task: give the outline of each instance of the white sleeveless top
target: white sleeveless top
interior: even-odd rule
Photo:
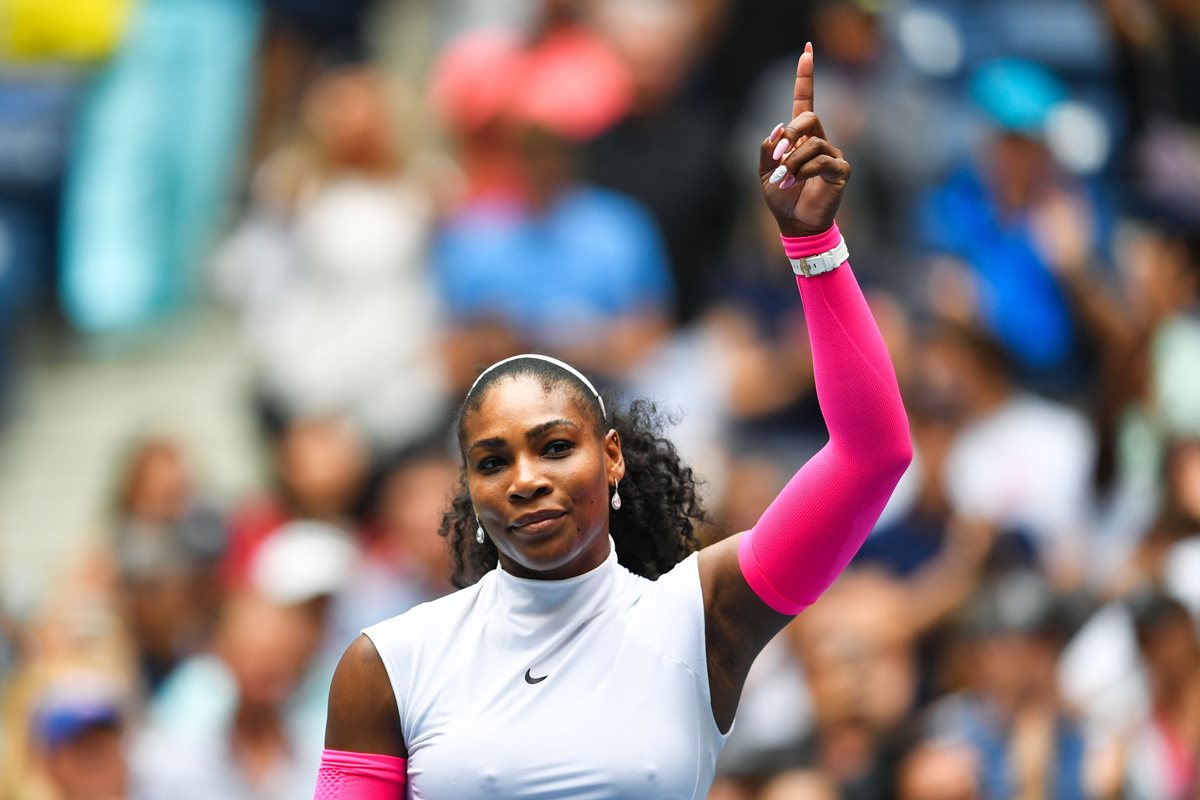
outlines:
[[[497,568],[472,586],[364,630],[380,654],[395,693],[408,754],[409,793],[416,800],[472,800],[476,798],[521,798],[591,800],[704,800],[724,741],[712,715],[705,651],[703,603],[695,554],[655,582],[636,576],[619,565],[613,549],[604,564],[583,575],[560,581],[522,580]]]

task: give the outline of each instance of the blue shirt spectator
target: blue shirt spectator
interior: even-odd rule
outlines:
[[[1067,301],[1055,277],[1034,246],[1028,215],[1004,218],[978,174],[963,168],[925,198],[918,212],[921,232],[926,244],[936,251],[958,257],[970,267],[979,287],[979,311],[983,322],[1022,366],[1039,372],[1060,365],[1073,351],[1074,335]]]
[[[516,200],[494,199],[477,202],[458,214],[440,234],[435,257],[438,278],[449,313],[457,319],[493,318],[507,324],[536,345],[565,346],[588,336],[598,326],[619,317],[644,311],[663,312],[671,299],[671,285],[663,245],[651,218],[637,203],[615,192],[579,185],[559,195],[539,214]]]

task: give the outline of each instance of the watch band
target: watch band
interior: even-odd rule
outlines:
[[[806,277],[811,277],[831,271],[845,263],[849,257],[849,251],[844,239],[839,237],[838,243],[832,249],[812,255],[800,257],[789,257],[794,273]]]

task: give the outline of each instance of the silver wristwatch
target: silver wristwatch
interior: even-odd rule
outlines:
[[[789,258],[795,274],[810,277],[832,271],[848,260],[849,252],[844,238],[833,249],[813,255],[800,258]]]

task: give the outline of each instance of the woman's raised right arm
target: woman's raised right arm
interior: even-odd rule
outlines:
[[[368,637],[361,635],[349,647],[339,663],[331,685],[324,753],[318,775],[315,800],[399,800],[405,796],[407,751],[403,738],[396,699],[385,667],[374,645]]]

